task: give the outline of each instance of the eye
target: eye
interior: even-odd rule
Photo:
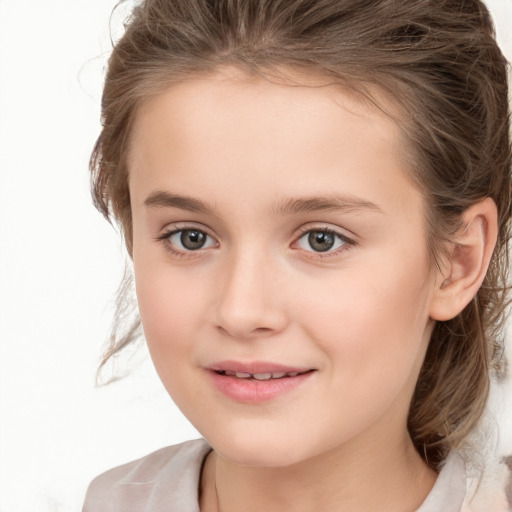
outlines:
[[[193,228],[176,230],[166,233],[159,237],[171,251],[180,253],[196,251],[216,246],[215,240],[205,232],[201,230]]]
[[[353,246],[354,242],[346,237],[334,231],[326,229],[318,229],[316,230],[310,230],[304,233],[297,241],[297,245],[302,249],[319,253],[334,252],[338,249],[349,244]]]

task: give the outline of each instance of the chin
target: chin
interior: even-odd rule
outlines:
[[[273,435],[267,431],[258,433],[247,431],[235,433],[231,432],[205,437],[218,455],[234,463],[245,466],[258,467],[289,467],[302,461],[309,457],[305,450],[304,442],[296,442],[289,436]]]

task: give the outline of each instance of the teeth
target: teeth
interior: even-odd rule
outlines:
[[[297,372],[281,372],[269,373],[271,372],[263,373],[253,374],[245,372],[237,372],[226,370],[222,372],[225,376],[234,377],[244,379],[254,379],[260,381],[264,381],[272,379],[279,379],[285,377],[294,377],[300,374]]]
[[[257,380],[268,380],[274,377],[272,373],[263,373],[261,374],[253,374],[253,378]]]

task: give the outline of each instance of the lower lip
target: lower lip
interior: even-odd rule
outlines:
[[[253,379],[242,379],[217,373],[214,371],[208,371],[210,377],[216,389],[220,391],[225,396],[235,401],[250,404],[255,404],[269,401],[285,394],[291,391],[310,379],[315,372],[311,371],[292,377],[285,377],[278,379],[272,379],[261,381]]]

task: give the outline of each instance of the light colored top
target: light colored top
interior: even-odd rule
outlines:
[[[83,512],[200,512],[198,501],[198,491],[202,466],[205,458],[212,449],[203,438],[161,449],[140,459],[109,470],[92,481],[87,492]],[[416,512],[460,512],[466,493],[466,475],[464,462],[458,454],[451,453],[443,466],[432,490],[424,502]]]

